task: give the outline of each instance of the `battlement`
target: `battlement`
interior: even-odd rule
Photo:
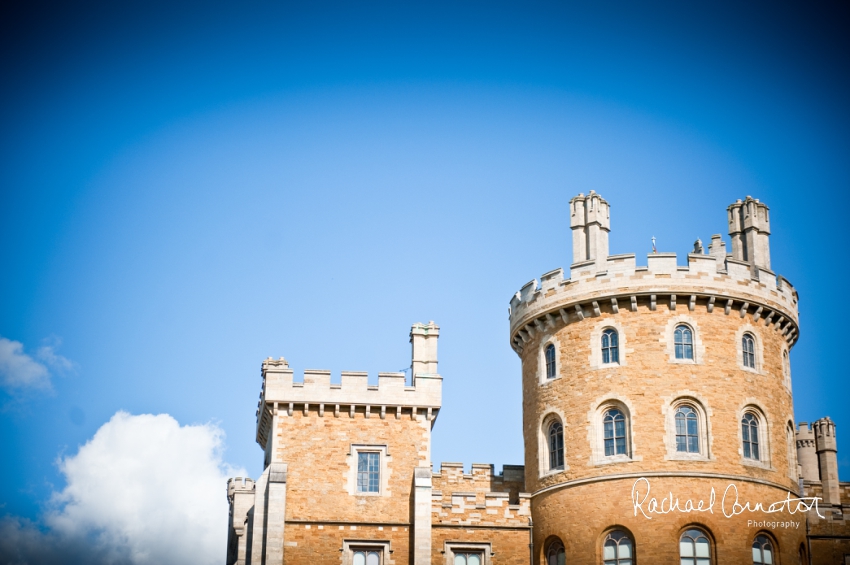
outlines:
[[[711,312],[716,305],[728,315],[734,310],[742,316],[748,313],[781,331],[791,345],[798,339],[798,293],[788,281],[770,270],[768,245],[769,225],[766,205],[748,197],[746,202],[738,202],[730,206],[730,232],[736,247],[733,254],[727,254],[721,236],[714,235],[707,255],[700,240],[696,241],[694,252],[687,255],[688,266],[679,266],[676,253],[650,253],[645,266],[638,266],[635,254],[607,255],[603,257],[590,257],[586,251],[574,249],[574,255],[579,259],[570,266],[569,277],[565,278],[563,268],[553,270],[525,284],[510,300],[511,345],[517,352],[540,329],[559,320],[569,323],[600,315],[601,304],[617,313],[621,307],[636,311],[639,299],[654,310],[657,304],[667,303],[672,310],[680,307],[692,310],[699,304]],[[574,237],[574,247],[587,245],[585,237]],[[606,249],[607,235],[596,249]],[[573,221],[573,236],[582,226]],[[608,203],[600,199],[608,216]],[[749,244],[744,240],[747,234],[751,235]]]
[[[797,427],[795,431],[795,435],[798,445],[802,445],[798,442],[803,442],[810,443],[814,447],[815,438],[814,431],[810,425],[806,422],[800,422]]]
[[[435,372],[437,365],[437,340],[440,328],[431,321],[428,325],[418,323],[413,325],[410,336],[412,347],[413,386],[407,386],[404,372],[378,373],[378,385],[369,385],[367,372],[342,371],[340,384],[332,384],[330,370],[306,369],[303,382],[295,382],[293,371],[283,357],[277,360],[269,358],[263,362],[261,371],[263,382],[257,409],[257,442],[265,446],[273,416],[281,412],[290,416],[298,409],[306,415],[313,408],[321,418],[327,412],[336,418],[345,413],[354,418],[356,413],[363,413],[367,419],[373,416],[385,419],[388,414],[397,419],[406,414],[414,418],[421,416],[433,423],[441,409],[442,377]]]
[[[502,474],[496,476],[493,464],[472,464],[470,473],[465,473],[463,464],[443,462],[439,471],[432,473],[432,512],[434,524],[479,525],[526,526],[530,515],[530,494],[524,492],[524,467],[516,465],[505,465]]]

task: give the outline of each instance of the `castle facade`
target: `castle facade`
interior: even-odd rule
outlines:
[[[264,450],[264,473],[256,480],[237,478],[229,480],[228,564],[442,565],[829,564],[850,564],[850,483],[838,482],[835,424],[828,418],[794,425],[790,352],[799,335],[797,293],[789,282],[771,270],[769,246],[770,222],[768,206],[747,196],[727,209],[731,251],[717,234],[705,251],[699,241],[682,267],[674,254],[654,253],[639,267],[634,254],[609,256],[610,206],[593,191],[570,200],[573,258],[567,278],[560,268],[526,284],[511,298],[509,343],[522,361],[524,465],[506,465],[498,476],[491,465],[473,464],[468,474],[459,463],[443,463],[435,472],[431,459],[431,432],[441,408],[442,381],[437,363],[438,326],[432,322],[411,327],[412,384],[400,373],[379,373],[377,386],[369,386],[366,373],[342,372],[340,384],[332,384],[329,371],[307,370],[299,383],[284,359],[267,359],[262,366],[263,386],[257,411],[257,441]]]

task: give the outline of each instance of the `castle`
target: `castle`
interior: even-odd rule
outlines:
[[[510,344],[521,360],[525,465],[506,465],[498,476],[491,465],[473,464],[469,473],[459,463],[444,463],[435,471],[431,461],[431,432],[441,409],[442,382],[437,361],[438,326],[432,322],[411,327],[412,384],[400,373],[379,373],[377,386],[369,386],[366,373],[342,372],[340,384],[332,384],[330,371],[307,370],[299,383],[284,358],[263,361],[256,440],[264,450],[264,473],[257,479],[230,479],[227,564],[457,565],[814,564],[850,564],[850,483],[839,483],[835,424],[828,418],[794,425],[789,352],[799,337],[797,293],[789,282],[771,270],[769,246],[770,222],[768,206],[747,196],[727,208],[731,254],[720,235],[713,236],[706,252],[698,240],[683,267],[672,253],[651,253],[640,267],[634,254],[609,256],[610,206],[593,191],[569,201],[574,255],[567,279],[560,268],[524,285],[510,300]]]

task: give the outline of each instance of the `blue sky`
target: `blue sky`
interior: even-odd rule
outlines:
[[[262,453],[253,438],[261,359],[285,356],[296,369],[392,371],[409,366],[408,330],[412,322],[434,320],[441,326],[440,368],[444,378],[444,406],[434,432],[433,461],[522,463],[519,361],[508,345],[507,300],[527,281],[571,261],[568,198],[593,188],[612,204],[611,253],[648,253],[652,235],[661,250],[686,254],[695,239],[725,232],[725,206],[750,194],[772,207],[772,265],[800,291],[801,337],[791,356],[797,421],[830,415],[838,424],[842,479],[850,481],[850,424],[839,312],[848,268],[844,255],[850,139],[847,16],[837,5],[630,3],[558,4],[436,3],[164,3],[21,5],[3,16],[0,109],[0,336],[34,363],[27,386],[5,384],[0,422],[5,463],[0,471],[0,514],[40,521],[72,479],[61,462],[73,457],[116,413],[169,415],[185,429],[212,429],[219,463],[261,473]]]

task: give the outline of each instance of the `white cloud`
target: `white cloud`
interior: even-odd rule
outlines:
[[[52,344],[46,344],[36,349],[35,358],[25,353],[22,342],[14,341],[0,336],[0,385],[9,392],[33,389],[48,390],[52,389],[51,380],[51,368],[55,371],[67,371],[73,369],[73,363],[55,352],[55,348],[60,344],[59,339],[54,339]]]
[[[227,525],[226,479],[234,475],[246,476],[245,470],[230,469],[222,460],[223,431],[213,424],[180,426],[170,415],[132,415],[119,411],[74,455],[61,459],[59,465],[68,485],[60,492],[53,494],[51,509],[44,517],[44,531],[21,519],[7,518],[0,524],[0,563],[78,563],[83,555],[85,563],[170,564],[218,564],[225,558]]]

